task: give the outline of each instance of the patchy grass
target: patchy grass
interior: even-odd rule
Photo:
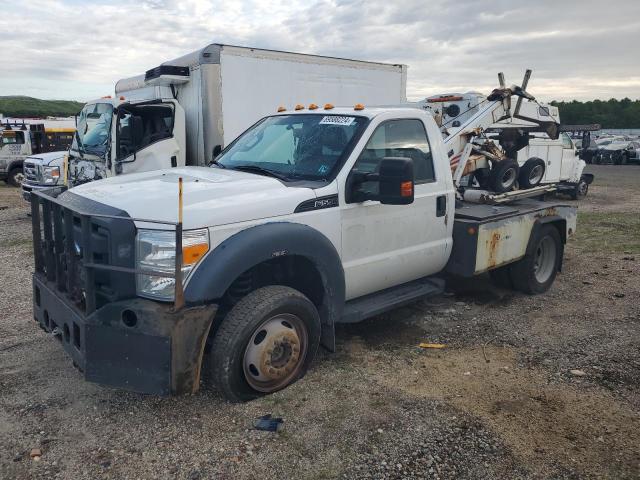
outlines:
[[[640,253],[640,216],[628,213],[606,213],[587,212],[578,214],[578,222],[575,240],[577,246],[583,250],[613,253]]]

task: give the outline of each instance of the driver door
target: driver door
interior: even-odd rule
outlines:
[[[184,125],[185,121],[183,108],[176,102],[169,101],[165,102],[151,102],[132,105],[126,104],[118,108],[117,121],[115,127],[114,143],[115,161],[112,169],[116,175],[148,171],[181,166],[185,165]]]
[[[342,257],[348,300],[404,283],[435,273],[443,268],[447,258],[447,249],[451,247],[450,230],[447,224],[453,208],[453,199],[444,177],[449,172],[435,172],[431,149],[424,124],[420,119],[404,118],[385,121],[378,125],[357,159],[352,171],[371,173],[378,171],[380,161],[386,157],[403,157],[413,159],[415,177],[414,202],[408,205],[383,205],[378,201],[350,202],[341,209],[342,236]],[[366,182],[359,188],[376,193],[377,183]]]

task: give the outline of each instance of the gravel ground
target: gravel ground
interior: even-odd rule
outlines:
[[[57,343],[40,330],[32,319],[30,277],[32,269],[30,222],[16,189],[0,186],[0,279],[0,478],[182,478],[186,479],[225,478],[640,478],[640,194],[640,167],[592,166],[597,181],[580,207],[578,233],[567,247],[564,267],[550,293],[534,297],[496,289],[485,278],[456,283],[453,291],[363,323],[338,329],[338,353],[321,352],[306,378],[283,392],[242,405],[228,404],[214,391],[204,389],[196,395],[172,398],[137,395],[85,383]],[[276,434],[251,429],[255,418],[268,412],[284,418],[284,428]],[[422,350],[415,346],[422,341],[446,343],[445,350]],[[32,448],[41,450],[39,459],[31,459]]]

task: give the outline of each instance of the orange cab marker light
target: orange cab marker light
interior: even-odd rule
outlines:
[[[459,96],[442,96],[440,97],[428,99],[427,100],[428,103],[433,103],[446,102],[459,101],[463,99],[463,97]]]
[[[277,112],[282,112],[286,111],[286,108],[283,106],[279,106],[277,110]]]
[[[311,103],[308,108],[309,110],[313,110],[318,109],[318,105],[317,105],[313,103]]]
[[[111,95],[107,95],[100,98],[104,99],[110,99],[112,98]]]
[[[295,109],[296,111],[301,110],[305,108],[304,105],[300,104],[297,104],[295,107]]]
[[[401,185],[400,192],[402,197],[411,197],[413,194],[413,182],[409,181],[405,182],[402,182]]]
[[[120,96],[119,99],[120,101],[124,101],[125,99],[125,97],[124,96]]]
[[[207,253],[208,249],[208,244],[194,244],[196,245],[183,246],[183,265],[190,265],[195,263],[203,256]]]
[[[354,110],[358,111],[360,110],[364,110],[364,108],[365,108],[363,104],[359,103],[358,103],[354,106]]]
[[[325,103],[324,109],[326,110],[330,110],[334,108],[334,105],[329,103],[327,103],[326,105]]]

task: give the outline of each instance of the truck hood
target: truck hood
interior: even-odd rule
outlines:
[[[56,152],[51,152],[34,155],[27,157],[24,161],[29,161],[35,164],[46,166],[62,166],[64,161],[64,157],[67,153],[67,151],[58,151]]]
[[[126,211],[132,218],[178,222],[178,178],[183,177],[183,228],[190,229],[222,225],[291,214],[300,203],[315,198],[314,190],[304,187],[286,186],[277,179],[250,173],[226,169],[202,167],[187,167],[124,175],[88,183],[72,188],[71,193]]]

